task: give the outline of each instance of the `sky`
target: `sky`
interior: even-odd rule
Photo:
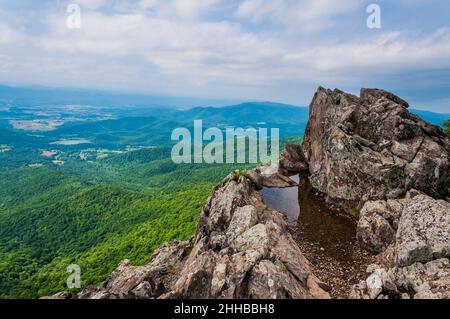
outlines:
[[[322,86],[357,93],[361,87],[377,87],[391,91],[408,100],[414,108],[450,113],[450,1],[444,0],[307,0],[39,0],[0,0],[0,83],[10,85],[38,85],[54,87],[70,87],[177,96],[242,100],[267,100],[302,105],[309,104],[317,87]],[[369,15],[367,9],[370,4],[379,5],[381,28],[368,28],[367,21]],[[66,11],[72,2],[80,7],[80,28],[69,28],[67,21],[74,16]]]

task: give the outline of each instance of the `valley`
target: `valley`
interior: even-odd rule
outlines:
[[[231,172],[254,168],[257,164],[175,164],[170,156],[173,143],[170,139],[172,130],[179,127],[192,128],[193,120],[202,119],[205,127],[215,126],[222,130],[231,127],[280,128],[280,150],[288,143],[301,144],[308,117],[308,108],[271,103],[255,102],[220,108],[204,107],[189,109],[168,109],[155,106],[143,107],[95,106],[101,102],[80,105],[69,104],[57,105],[53,101],[48,105],[42,100],[23,103],[7,99],[0,111],[0,246],[0,298],[36,298],[65,290],[66,266],[75,262],[82,268],[82,287],[102,283],[123,259],[128,259],[135,265],[144,265],[156,248],[174,239],[187,240],[195,233],[201,209],[214,187]],[[59,123],[55,126],[11,125],[15,123]],[[449,118],[444,115],[432,114],[435,122]],[[311,251],[318,259],[322,254]]]
[[[260,122],[271,106],[259,112],[254,112],[264,104],[250,104],[220,109],[211,108],[182,111],[167,110],[156,112],[154,108],[77,105],[45,105],[45,101],[31,102],[26,106],[9,100],[0,116],[0,237],[0,298],[34,298],[51,294],[65,289],[66,266],[74,262],[82,268],[82,287],[102,282],[122,259],[128,258],[135,264],[144,264],[155,248],[173,239],[185,240],[194,233],[202,205],[215,185],[233,170],[252,168],[256,164],[174,164],[171,158],[171,130],[177,127],[191,126],[194,119],[201,118],[209,125],[216,125],[224,129],[230,125],[246,127]],[[301,141],[287,136],[300,135],[305,127],[285,115],[279,115],[270,125],[278,127],[286,124],[286,130],[281,132],[285,141]],[[53,121],[60,121],[56,127],[35,126]],[[249,117],[243,122],[240,111],[254,114],[254,119]],[[305,109],[289,106],[285,106],[303,115]]]

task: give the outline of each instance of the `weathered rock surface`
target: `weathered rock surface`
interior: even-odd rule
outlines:
[[[370,275],[366,281],[354,286],[351,297],[372,299],[379,298],[450,298],[450,267],[448,258],[450,257],[450,203],[443,200],[436,200],[420,192],[411,190],[404,199],[394,200],[369,202],[365,204],[358,224],[357,235],[360,245],[374,253],[380,253],[378,257],[379,265],[372,266],[369,270]]]
[[[301,153],[301,149],[300,145],[291,144],[287,144],[282,152],[280,156],[278,171],[281,175],[285,176],[289,176],[301,173],[302,172],[308,172],[308,163],[304,159]]]
[[[443,258],[424,263],[415,263],[406,267],[395,267],[388,269],[382,268],[377,265],[373,265],[369,266],[368,271],[370,274],[366,281],[362,281],[353,287],[349,298],[358,299],[385,299],[389,298],[394,299],[450,299],[450,263],[448,258]]]
[[[435,200],[423,194],[419,194],[411,199],[406,205],[402,213],[396,235],[396,264],[400,267],[405,267],[417,262],[427,262],[434,259],[445,258],[450,258],[450,203],[442,200]]]
[[[381,200],[366,202],[361,211],[357,227],[357,237],[359,245],[374,254],[379,254],[395,242],[396,235],[400,218],[406,204],[410,201],[412,196],[419,194],[417,191],[410,191],[404,199],[388,200],[385,201]]]
[[[258,189],[262,189],[263,187],[274,188],[284,188],[291,187],[299,185],[288,177],[280,172],[279,166],[264,164],[260,164],[256,169],[246,172],[247,177],[256,185]]]
[[[243,176],[239,177],[232,174],[220,185],[216,188],[203,209],[198,226],[194,248],[171,291],[163,297],[168,298],[329,298],[328,294],[320,287],[321,283],[313,274],[309,263],[302,254],[288,231],[288,227],[283,214],[269,209],[264,205],[260,194],[253,183]]]
[[[404,199],[367,202],[362,209],[357,228],[357,236],[359,245],[375,254],[381,253],[392,244],[395,244],[396,264],[401,267],[408,266],[416,262],[425,262],[439,258],[450,257],[450,203],[443,200],[437,200],[417,191],[411,190]]]
[[[407,111],[408,103],[393,94],[378,89],[362,89],[359,97],[336,90],[318,89],[310,106],[310,116],[302,149],[303,155],[309,166],[311,184],[319,191],[325,194],[329,203],[348,209],[370,200],[396,199],[404,196],[409,189],[417,189],[435,198],[445,198],[447,191],[446,180],[449,175],[450,161],[450,142],[441,129],[426,122]]]
[[[147,265],[135,267],[128,261],[123,261],[107,280],[99,287],[88,287],[72,298],[104,299],[121,298],[143,299],[150,298],[245,298],[329,298],[329,294],[322,287],[326,287],[313,273],[309,262],[302,254],[288,230],[288,226],[283,214],[272,210],[265,206],[256,185],[246,176],[232,173],[215,189],[202,210],[195,237],[190,241],[169,243],[157,250]],[[70,296],[60,294],[54,297],[66,298]]]

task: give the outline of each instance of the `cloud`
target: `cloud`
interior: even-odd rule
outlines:
[[[108,0],[74,0],[73,3],[80,5],[81,8],[84,9],[98,9],[105,6],[106,5],[111,2]]]
[[[367,16],[364,3],[359,1],[303,0],[186,0],[86,1],[79,1],[82,7],[82,28],[74,31],[66,27],[67,12],[64,7],[45,6],[36,8],[32,15],[30,10],[17,13],[14,20],[8,20],[4,7],[0,12],[0,81],[41,81],[35,84],[54,84],[141,91],[170,94],[253,99],[270,99],[290,102],[305,103],[317,85],[336,86],[343,88],[370,85],[396,87],[432,85],[432,77],[411,81],[404,81],[409,73],[431,71],[440,72],[441,85],[450,87],[450,58],[450,27],[444,24],[438,27],[429,26],[430,32],[410,24],[410,19],[398,24],[410,14],[408,4],[396,4],[406,11],[396,11],[400,17],[383,22],[384,29],[375,31],[366,29],[365,22]],[[441,9],[435,20],[443,19],[446,11]],[[387,12],[387,6],[382,3],[382,11]],[[417,9],[418,1],[412,7]]]
[[[10,27],[4,23],[0,23],[0,45],[12,44],[14,43],[18,44],[20,42],[24,39],[24,37],[21,33],[14,30]]]
[[[322,29],[330,25],[332,19],[337,16],[356,10],[360,7],[361,2],[357,0],[344,0],[340,1],[328,0],[317,0],[313,1],[303,0],[245,0],[241,2],[236,11],[236,16],[240,18],[249,20],[256,24],[269,23],[297,28],[301,28],[305,30],[317,30]]]

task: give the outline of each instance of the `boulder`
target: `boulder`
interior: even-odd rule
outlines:
[[[325,195],[328,202],[348,210],[371,200],[395,199],[403,197],[409,189],[417,189],[433,197],[440,198],[447,196],[446,179],[449,174],[450,162],[450,142],[440,128],[427,123],[416,116],[408,112],[408,103],[391,93],[376,89],[362,89],[359,97],[337,90],[333,91],[319,87],[310,106],[310,115],[302,148],[302,154],[309,166],[310,180],[313,187]]]
[[[298,184],[294,181],[285,175],[281,173],[279,167],[274,165],[262,164],[257,167],[256,169],[246,172],[246,174],[251,181],[260,189],[264,187],[273,188],[285,188],[289,187],[298,186]]]
[[[426,195],[422,194],[416,196],[405,205],[399,223],[398,230],[396,234],[396,262],[397,266],[402,267],[408,266],[418,262],[427,262],[437,258],[450,258],[450,203],[442,200],[436,200]]]
[[[395,241],[395,237],[398,226],[398,222],[402,213],[404,204],[404,200],[389,200],[387,201],[369,201],[362,208],[357,227],[357,237],[359,245],[374,254],[382,253],[386,248]]]
[[[294,175],[298,174],[302,172],[308,172],[308,164],[304,159],[301,153],[301,149],[300,145],[291,144],[287,144],[282,152],[280,156],[279,163],[278,171],[281,175],[288,176]]]
[[[405,199],[367,202],[363,208],[357,230],[359,244],[373,253],[381,253],[376,257],[380,266],[372,266],[367,270],[371,275],[365,280],[352,287],[351,297],[361,299],[392,298],[410,298],[419,299],[450,298],[450,268],[449,264],[450,250],[450,203],[443,200],[437,200],[415,190],[410,190]]]
[[[399,290],[408,293],[412,299],[450,299],[450,264],[449,259],[445,258],[424,263],[415,263],[409,266],[401,268],[395,268],[391,271],[394,275],[396,284]]]
[[[424,263],[415,263],[406,267],[394,267],[387,270],[380,267],[376,267],[372,268],[370,275],[366,281],[363,281],[353,286],[350,296],[353,299],[383,299],[387,298],[400,299],[450,299],[450,264],[449,259],[443,258]]]

